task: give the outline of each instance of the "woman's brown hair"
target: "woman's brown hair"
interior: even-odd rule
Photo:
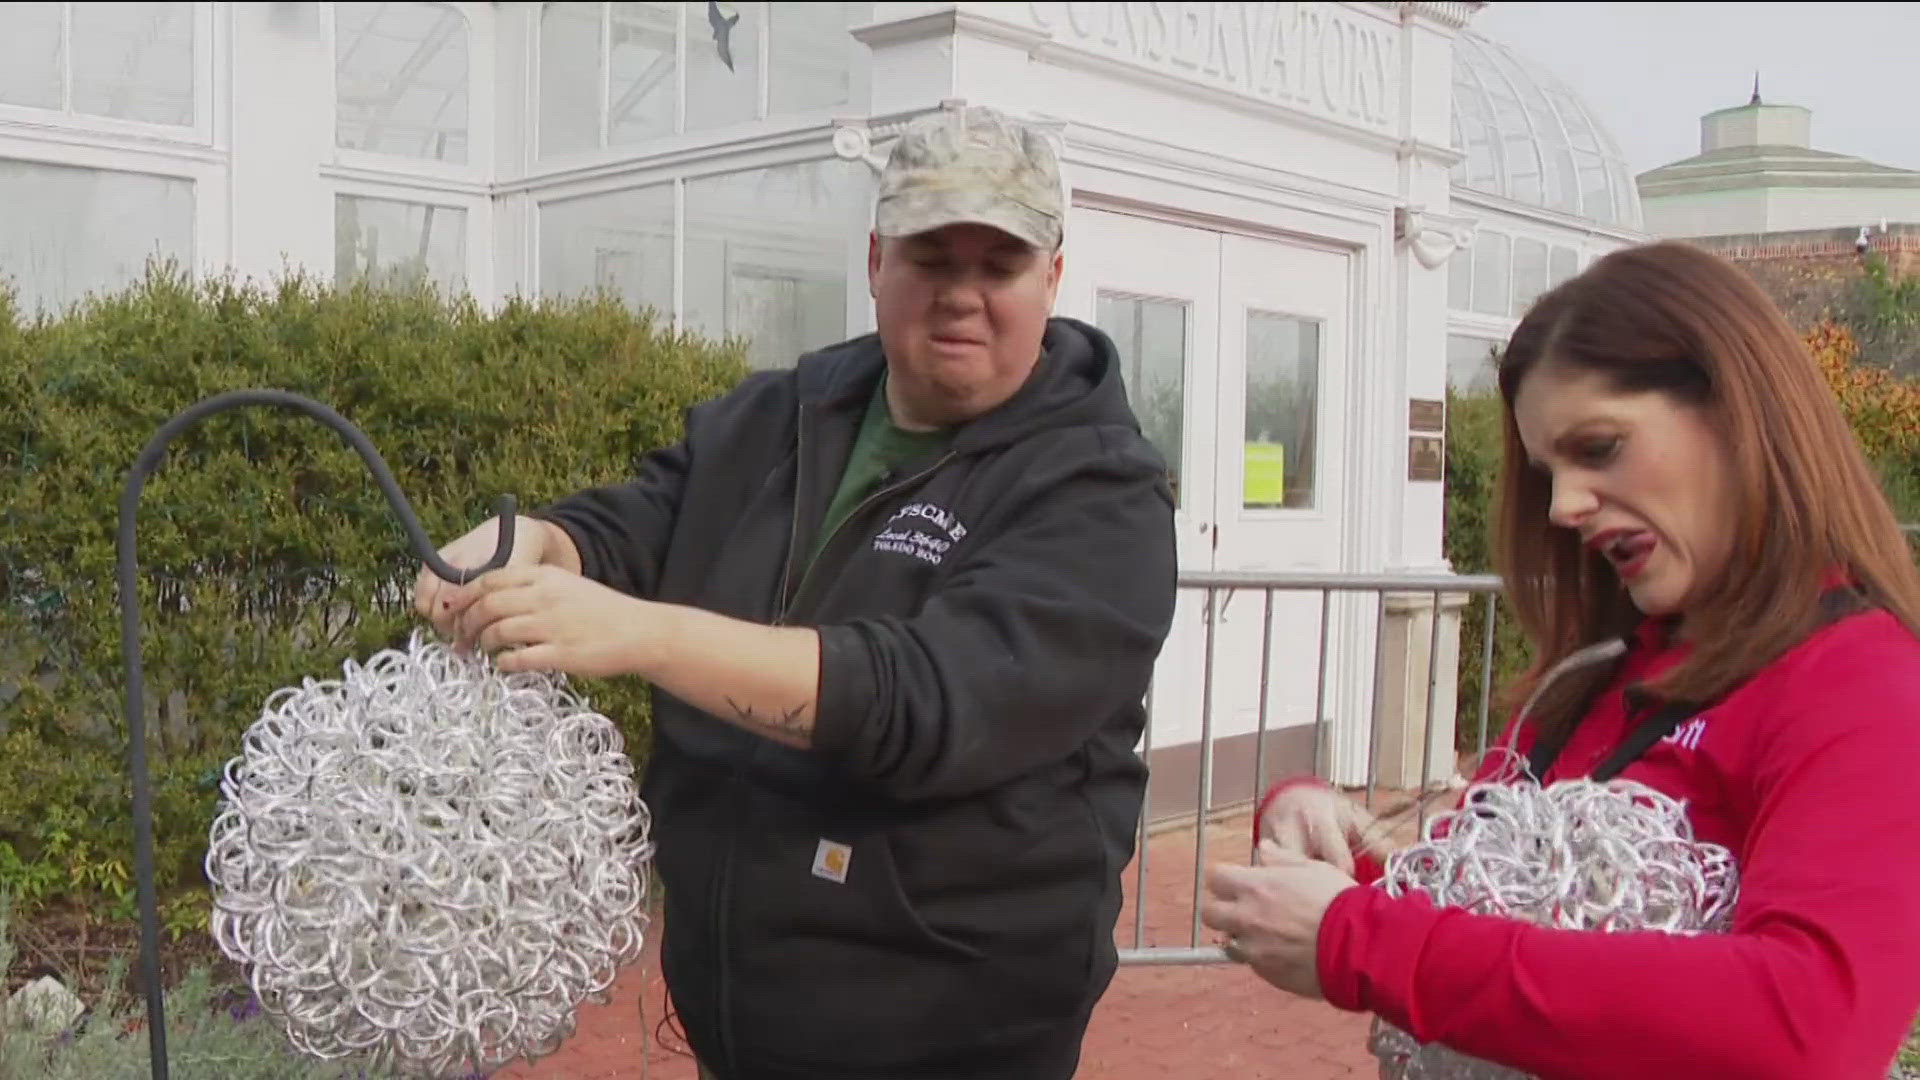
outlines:
[[[1920,636],[1920,574],[1894,514],[1820,371],[1780,311],[1743,271],[1701,249],[1673,241],[1615,251],[1538,299],[1515,330],[1498,366],[1504,404],[1504,459],[1493,554],[1520,623],[1533,644],[1534,662],[1509,692],[1515,702],[1542,691],[1530,714],[1548,732],[1564,734],[1611,675],[1611,664],[1576,670],[1541,688],[1543,674],[1583,646],[1630,633],[1640,617],[1611,568],[1570,530],[1548,525],[1552,479],[1530,465],[1513,417],[1514,399],[1528,373],[1544,362],[1600,373],[1617,392],[1662,392],[1702,410],[1730,452],[1740,499],[1732,552],[1722,573],[1702,586],[1684,614],[1692,653],[1647,691],[1662,699],[1705,704],[1717,699],[1809,635],[1823,621],[1822,598],[1836,571],[1847,574],[1869,604],[1885,609]]]

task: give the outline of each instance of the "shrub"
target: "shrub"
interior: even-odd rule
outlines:
[[[249,996],[218,992],[206,968],[194,967],[164,998],[170,1075],[185,1080],[373,1080],[377,1074],[360,1061],[322,1061],[296,1053],[284,1035]],[[65,1030],[50,1033],[12,1025],[11,1011],[0,1007],[0,1076],[10,1080],[140,1080],[150,1075],[150,1054],[143,1001],[131,999],[120,991],[121,978],[111,977],[102,996]],[[0,971],[12,960],[10,899],[0,893]],[[110,967],[124,967],[127,958],[118,956]]]
[[[1920,522],[1920,381],[1898,376],[1882,366],[1862,361],[1855,335],[1846,325],[1824,318],[1808,330],[1804,340],[1822,370],[1865,453],[1876,466],[1898,517],[1905,522]]]
[[[1869,253],[1861,262],[1861,272],[1840,302],[1842,317],[1858,341],[1858,353],[1864,363],[1909,377],[1920,376],[1920,275],[1899,273],[1880,252]]]
[[[1443,537],[1445,554],[1456,573],[1485,574],[1493,572],[1491,552],[1492,516],[1497,501],[1502,439],[1500,400],[1492,394],[1448,396],[1445,476],[1446,492]],[[1475,595],[1462,613],[1459,646],[1456,751],[1477,751],[1482,744],[1481,717],[1484,700],[1487,713],[1486,741],[1497,738],[1505,722],[1499,704],[1500,685],[1523,669],[1530,651],[1505,599],[1495,597],[1495,645],[1490,702],[1483,693],[1482,680],[1487,628],[1487,597]]]
[[[579,487],[628,477],[641,453],[677,438],[686,407],[728,389],[746,370],[742,351],[670,333],[605,296],[566,302],[509,301],[496,312],[425,289],[332,288],[298,273],[268,285],[190,279],[157,265],[125,292],[91,299],[58,317],[24,320],[3,292],[0,299],[0,598],[0,883],[27,905],[79,905],[101,916],[133,914],[130,806],[115,560],[118,497],[133,459],[165,419],[205,396],[249,386],[288,389],[332,406],[371,437],[430,536],[442,543],[484,519],[502,492],[529,508]],[[302,414],[258,407],[214,415],[176,438],[141,500],[137,534],[158,879],[174,935],[204,928],[203,856],[220,770],[271,690],[338,674],[342,662],[403,641],[416,624],[407,598],[418,563],[370,473],[340,436]],[[644,757],[647,713],[640,687],[630,680],[581,680],[580,689],[621,724],[635,758]]]

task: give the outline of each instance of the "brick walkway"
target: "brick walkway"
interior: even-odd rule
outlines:
[[[1378,1076],[1377,1064],[1365,1048],[1367,1017],[1296,999],[1272,988],[1238,965],[1122,967],[1094,1015],[1078,1076],[1106,1080],[1316,1080]],[[575,1036],[550,1058],[497,1073],[494,1080],[695,1080],[695,1070],[676,1034],[662,1023],[665,990],[651,945],[646,957],[622,977],[607,1005],[583,1007]],[[1185,829],[1154,835],[1147,846],[1146,946],[1186,947],[1191,943],[1194,831]],[[1208,827],[1206,862],[1249,859],[1249,819],[1244,814]],[[1135,919],[1132,898],[1138,869],[1130,866],[1125,882],[1130,897],[1116,930],[1122,948],[1134,945]],[[649,1047],[642,1035],[646,1028],[660,1032]],[[1202,926],[1200,944],[1212,944],[1211,932]],[[639,996],[644,995],[646,1022],[641,1021]]]

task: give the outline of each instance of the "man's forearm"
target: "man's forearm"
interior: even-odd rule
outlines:
[[[537,530],[541,532],[542,553],[541,562],[578,575],[583,569],[583,562],[577,547],[568,532],[555,522],[520,515],[516,523],[516,530]]]
[[[655,605],[659,630],[636,657],[637,674],[693,706],[786,745],[802,748],[811,746],[818,696],[820,644],[816,630],[800,627],[775,627],[734,619],[695,608],[675,605]]]

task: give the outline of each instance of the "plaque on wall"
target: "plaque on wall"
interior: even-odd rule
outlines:
[[[1409,481],[1442,481],[1444,477],[1444,443],[1441,437],[1422,435],[1409,436],[1408,477]]]
[[[1418,432],[1444,432],[1445,410],[1444,400],[1412,399],[1409,402],[1409,425],[1412,430]]]

